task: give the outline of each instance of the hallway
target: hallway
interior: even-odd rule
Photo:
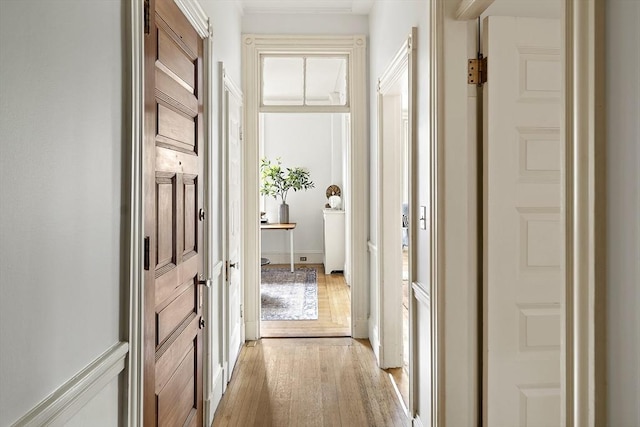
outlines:
[[[266,339],[250,342],[242,350],[231,381],[214,418],[213,426],[271,426],[275,427],[300,426],[406,426],[408,422],[387,373],[377,368],[373,354],[368,341],[348,338],[320,338],[316,339]]]

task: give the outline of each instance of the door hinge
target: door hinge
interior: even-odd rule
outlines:
[[[479,54],[477,59],[468,59],[468,84],[474,84],[480,86],[487,82],[487,58],[480,54]]]
[[[144,270],[149,270],[150,266],[150,253],[149,255],[150,247],[150,238],[151,237],[147,236],[144,238],[143,247],[143,260]]]
[[[225,261],[225,271],[224,276],[225,282],[228,282],[229,278],[229,262],[227,261]]]
[[[145,0],[144,3],[144,31],[145,35],[151,34],[150,33],[150,0]]]
[[[240,304],[240,317],[243,318],[244,318],[244,311],[243,304]]]
[[[243,132],[244,131],[240,130],[239,135],[239,140],[242,141],[243,141]]]

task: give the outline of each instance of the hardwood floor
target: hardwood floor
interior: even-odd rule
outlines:
[[[401,368],[390,368],[385,370],[391,377],[391,381],[394,382],[403,401],[406,410],[409,404],[409,379],[406,367]]]
[[[351,309],[350,290],[346,283],[342,274],[325,274],[323,265],[304,265],[316,268],[318,284],[318,320],[290,321],[261,321],[261,337],[351,337]],[[283,267],[285,265],[268,265],[261,268]]]
[[[316,339],[264,339],[248,343],[242,350],[230,384],[216,412],[213,426],[271,426],[276,427],[297,426],[408,426],[409,424],[387,373],[377,367],[374,356],[368,341],[348,338],[320,338]]]

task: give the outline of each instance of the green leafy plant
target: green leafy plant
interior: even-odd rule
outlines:
[[[270,196],[275,198],[279,198],[283,204],[286,203],[287,194],[291,190],[295,191],[312,189],[316,185],[310,179],[310,173],[306,168],[300,167],[286,168],[282,166],[281,158],[278,158],[273,162],[266,158],[262,158],[260,163],[261,181],[261,185],[260,194]]]

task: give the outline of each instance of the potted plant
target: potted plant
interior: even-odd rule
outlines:
[[[279,223],[289,223],[289,207],[286,202],[287,196],[289,191],[307,190],[314,187],[314,182],[310,180],[310,173],[306,168],[300,167],[286,168],[282,166],[281,158],[278,158],[273,162],[266,158],[262,158],[260,166],[261,178],[261,186],[260,193],[263,195],[272,196],[277,200],[279,197],[281,203],[279,213]]]

